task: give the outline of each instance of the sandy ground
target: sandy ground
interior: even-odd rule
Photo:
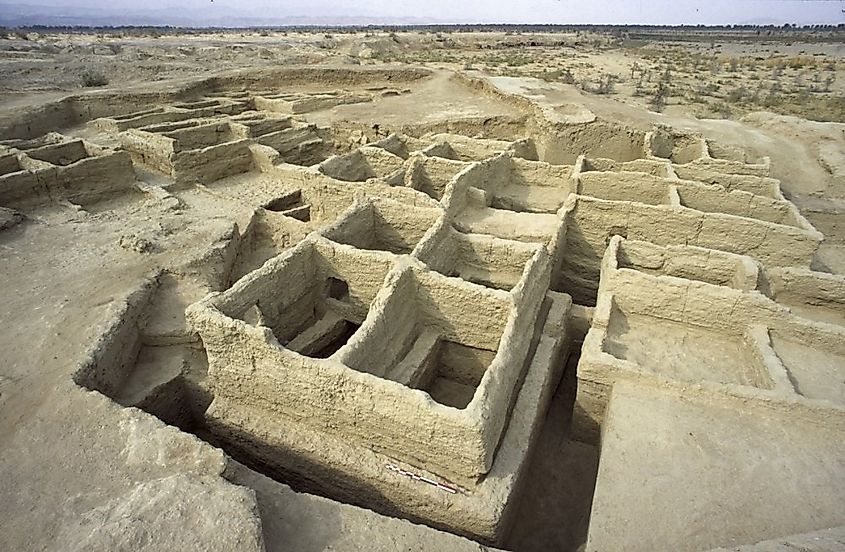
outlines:
[[[751,40],[746,36],[727,41],[718,38],[700,41],[638,40],[586,32],[536,33],[436,33],[420,32],[316,33],[267,31],[158,36],[124,31],[94,34],[11,34],[0,42],[0,72],[5,76],[0,88],[10,101],[16,94],[81,88],[86,74],[102,75],[105,81],[127,83],[156,81],[248,66],[269,66],[292,63],[373,65],[392,61],[458,69],[477,69],[492,75],[530,77],[567,84],[635,106],[700,117],[733,118],[761,109],[819,120],[845,122],[845,47],[840,39],[816,32],[777,40]]]
[[[598,484],[593,506],[593,515],[588,550],[700,550],[714,544],[725,547],[765,540],[772,534],[788,535],[806,531],[807,527],[824,528],[838,526],[843,520],[838,508],[843,490],[843,444],[834,432],[820,423],[804,424],[778,413],[761,416],[739,402],[712,405],[691,399],[692,393],[678,395],[661,389],[622,384],[616,386],[606,422]],[[747,493],[735,493],[737,487],[754,490]],[[659,524],[649,523],[658,518]]]

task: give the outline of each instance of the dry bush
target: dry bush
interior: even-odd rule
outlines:
[[[671,92],[669,86],[662,81],[658,86],[654,96],[649,101],[649,106],[655,111],[659,113],[664,110]]]
[[[558,69],[560,70],[548,71],[544,71],[536,75],[536,77],[549,82],[561,82],[565,84],[574,84],[576,81],[574,77],[569,69]]]
[[[510,54],[504,57],[504,61],[505,65],[512,67],[518,67],[530,64],[532,61],[529,56],[523,56],[515,54]]]
[[[618,79],[615,75],[607,74],[601,74],[596,82],[592,82],[587,79],[582,80],[580,84],[581,90],[598,95],[606,95],[614,93],[615,89],[615,84]]]
[[[705,84],[699,84],[696,88],[696,94],[699,96],[713,96],[719,88],[718,85],[712,82],[708,82]]]
[[[747,89],[743,85],[730,91],[725,97],[726,101],[732,103],[736,103],[741,101],[747,97],[748,93]]]
[[[835,75],[828,75],[825,80],[824,85],[824,92],[830,92],[831,90],[831,86],[833,83],[835,79]]]
[[[803,56],[799,55],[787,57],[783,56],[770,58],[765,60],[764,64],[769,67],[775,69],[782,69],[786,67],[793,69],[798,69],[806,67],[813,68],[817,66],[817,60],[811,56]]]
[[[718,75],[721,70],[722,65],[721,64],[718,60],[713,60],[710,64],[709,70],[712,75]]]
[[[597,92],[599,94],[611,94],[615,91],[615,87],[616,77],[613,75],[605,75],[600,78],[598,85]]]
[[[81,82],[83,87],[90,88],[104,86],[109,83],[108,78],[100,71],[92,69],[86,69],[81,76]]]
[[[723,102],[711,104],[710,108],[714,114],[718,114],[722,119],[728,119],[732,116],[732,111],[730,107],[727,103]]]
[[[816,61],[814,57],[808,56],[794,56],[786,59],[786,63],[790,68],[797,69],[805,67],[816,67]]]
[[[762,105],[767,108],[774,108],[780,106],[784,100],[782,96],[776,91],[772,90],[762,99]]]

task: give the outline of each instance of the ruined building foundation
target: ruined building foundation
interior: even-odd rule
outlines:
[[[699,550],[736,546],[845,526],[840,501],[845,492],[845,278],[811,269],[822,236],[785,197],[767,159],[749,159],[746,152],[662,125],[640,130],[594,117],[587,122],[551,119],[543,106],[501,90],[494,82],[453,76],[454,84],[518,112],[491,128],[481,119],[438,125],[316,124],[308,114],[377,101],[357,80],[393,78],[412,92],[426,72],[320,76],[337,84],[318,93],[293,93],[274,79],[232,77],[147,105],[116,103],[79,125],[11,136],[0,145],[0,206],[14,215],[9,229],[51,209],[77,209],[104,218],[133,204],[192,221],[171,234],[126,232],[119,245],[133,256],[156,255],[164,235],[184,236],[183,248],[155,267],[121,300],[72,378],[78,388],[108,398],[112,417],[134,406],[144,424],[156,417],[203,454],[221,454],[214,476],[254,522],[238,549],[262,549],[273,522],[256,513],[254,489],[276,489],[276,500],[325,500],[361,508],[373,519],[401,518],[415,523],[414,538],[457,551],[470,542],[505,548],[522,519],[546,431],[554,430],[600,457],[587,512],[586,550]],[[547,429],[547,414],[561,408],[568,427]]]

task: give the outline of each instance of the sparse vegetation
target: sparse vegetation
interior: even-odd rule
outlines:
[[[98,70],[92,69],[88,69],[81,74],[81,82],[83,87],[89,88],[105,86],[109,84],[109,81],[105,74]]]
[[[573,84],[576,82],[573,75],[569,69],[560,69],[562,70],[548,71],[544,71],[536,74],[536,77],[549,82],[560,82],[566,84]]]
[[[237,45],[245,53],[250,50],[249,38],[263,37],[261,48],[251,59],[280,61],[286,56],[266,45],[276,39],[286,44],[300,36],[313,51],[299,56],[344,56],[348,62],[362,65],[384,63],[432,64],[500,76],[533,77],[552,83],[577,85],[586,92],[643,107],[664,109],[670,95],[673,104],[697,114],[712,115],[714,106],[723,103],[730,107],[731,116],[741,116],[753,110],[768,109],[813,118],[835,118],[843,91],[839,73],[845,66],[837,55],[802,46],[815,40],[840,41],[843,32],[827,27],[811,32],[789,46],[784,38],[800,31],[789,28],[746,28],[712,31],[719,39],[702,38],[700,42],[675,40],[681,30],[620,30],[582,29],[541,31],[530,26],[507,28],[484,37],[474,28],[432,26],[411,31],[395,27],[279,29],[264,28],[240,29],[231,33],[232,37],[243,36],[246,43]],[[220,33],[220,30],[182,29],[159,27],[97,28],[88,34],[95,39],[69,46],[76,51],[84,47],[88,55],[145,61],[157,56],[122,39],[151,38],[180,34],[199,35]],[[0,29],[0,39],[29,40],[37,52],[43,43],[51,56],[58,46],[49,42],[52,31],[22,28]],[[65,74],[63,87],[97,87],[108,83],[104,76],[75,68]],[[215,49],[175,47],[163,43],[157,46],[187,62],[211,53]],[[356,34],[366,39],[369,49],[344,50],[345,37]],[[16,60],[25,57],[30,50],[19,50],[10,56]],[[179,74],[181,63],[164,72]],[[146,78],[167,78],[151,70]]]
[[[729,104],[725,102],[716,102],[710,106],[713,113],[717,115],[723,119],[730,119],[732,112],[732,110]]]
[[[824,92],[829,92],[831,91],[831,87],[833,83],[835,80],[835,75],[831,75],[826,76],[824,83]]]
[[[740,86],[732,90],[726,95],[726,101],[730,103],[735,103],[740,102],[744,100],[748,94],[747,90],[744,86]]]
[[[614,93],[615,89],[615,84],[618,79],[615,75],[607,74],[601,74],[596,81],[585,79],[580,82],[579,86],[583,91],[600,95],[605,95]]]
[[[649,107],[654,111],[661,113],[665,109],[670,93],[670,88],[665,82],[660,82],[655,93],[649,101]]]

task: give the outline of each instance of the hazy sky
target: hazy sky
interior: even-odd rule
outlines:
[[[100,8],[111,11],[117,8],[129,11],[169,8],[182,14],[189,12],[204,16],[227,15],[284,17],[289,16],[304,16],[404,18],[410,17],[439,22],[589,23],[630,24],[715,24],[753,23],[779,21],[807,24],[823,23],[834,24],[845,22],[845,1],[841,0],[461,0],[358,0],[352,3],[333,0],[136,0],[0,0],[0,5],[13,3]]]

